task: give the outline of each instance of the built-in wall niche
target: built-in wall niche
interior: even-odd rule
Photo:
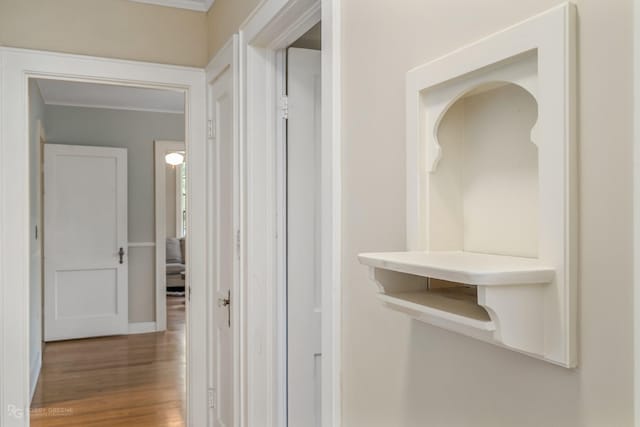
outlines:
[[[428,230],[424,231],[429,250],[440,251],[452,250],[515,256],[538,257],[538,217],[538,150],[531,138],[531,131],[537,121],[538,109],[534,96],[523,87],[510,83],[501,82],[482,85],[467,92],[447,109],[437,126],[433,142],[437,155],[427,168],[429,191],[425,206]],[[422,95],[429,103],[429,92]]]
[[[407,73],[407,251],[369,253],[358,255],[361,262],[370,267],[384,305],[417,319],[567,367],[576,367],[575,337],[576,231],[574,109],[575,7],[567,3],[417,68]]]

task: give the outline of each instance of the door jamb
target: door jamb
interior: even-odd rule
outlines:
[[[206,378],[202,373],[207,371],[206,346],[206,316],[205,279],[207,271],[205,231],[207,202],[205,140],[205,83],[203,70],[194,68],[2,47],[0,53],[0,357],[0,424],[6,427],[24,427],[29,425],[29,287],[14,285],[29,283],[29,184],[28,79],[32,77],[175,90],[185,94],[186,109],[185,122],[185,142],[187,147],[188,175],[188,193],[189,214],[187,280],[192,289],[193,297],[187,304],[187,424],[191,426],[205,426],[208,420]]]
[[[277,188],[282,177],[281,146],[282,134],[277,117],[279,106],[277,51],[285,48],[318,22],[322,21],[322,127],[321,171],[322,229],[321,255],[322,316],[322,426],[339,427],[341,422],[340,391],[341,291],[340,286],[341,254],[341,121],[340,0],[264,0],[240,27],[241,86],[244,91],[241,97],[241,139],[244,151],[242,159],[245,170],[246,234],[251,239],[243,241],[246,273],[241,286],[245,295],[246,351],[244,355],[247,372],[246,389],[244,395],[247,425],[286,426],[286,371],[282,372],[282,355],[286,334],[286,305],[282,300],[282,234],[277,232],[284,218]]]
[[[640,427],[640,0],[633,0],[633,69],[634,103],[633,120],[634,124],[633,159],[633,179],[634,183],[633,200],[633,255],[634,321],[634,426]]]
[[[166,194],[166,187],[167,183],[165,155],[174,151],[185,151],[185,144],[181,141],[165,141],[155,140],[154,145],[155,185],[155,288],[155,306],[156,332],[165,331],[167,328],[166,295],[166,233],[166,209],[167,205]],[[185,279],[185,296],[188,291]]]

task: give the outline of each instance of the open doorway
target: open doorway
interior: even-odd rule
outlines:
[[[156,271],[155,275],[156,287],[156,331],[166,330],[168,326],[169,307],[175,307],[177,301],[186,296],[187,224],[187,190],[186,175],[187,167],[185,145],[183,141],[176,141],[156,140],[154,145],[155,165],[155,234],[156,238],[155,255]]]
[[[321,280],[321,136],[321,23],[318,23],[286,49],[286,87],[287,111],[284,116],[286,129],[286,267],[287,335],[287,418],[289,426],[300,426],[319,427],[321,423],[321,360],[322,354],[321,329],[322,303]]]
[[[30,298],[31,426],[76,425],[186,425],[186,313],[189,305],[185,303],[186,243],[180,247],[182,293],[169,298],[165,288],[163,295],[167,316],[162,323],[157,315],[156,247],[168,245],[165,240],[159,241],[156,232],[156,160],[154,140],[185,140],[185,100],[183,91],[35,78],[29,78],[30,166],[32,273],[30,277]],[[187,234],[186,216],[186,177],[184,173],[184,199],[174,194],[178,178],[173,176],[174,223],[163,227],[176,231],[182,226],[183,241]],[[177,224],[175,202],[184,207],[184,222]],[[181,155],[184,164],[186,147],[184,143],[175,153]]]

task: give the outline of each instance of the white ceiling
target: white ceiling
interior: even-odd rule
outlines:
[[[135,2],[153,4],[162,6],[186,9],[204,12],[207,12],[215,0],[130,0]]]
[[[166,90],[88,83],[73,82],[44,79],[37,80],[45,105],[55,105],[144,111],[174,113],[184,113],[184,93]]]

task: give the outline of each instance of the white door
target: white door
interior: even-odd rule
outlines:
[[[44,319],[45,341],[51,341],[128,333],[128,274],[126,250],[127,246],[127,154],[126,149],[45,144],[44,206],[45,288]]]
[[[315,50],[289,48],[288,53],[288,72],[287,85],[289,112],[287,126],[287,242],[288,370],[288,426],[293,427],[307,427],[320,426],[321,343],[320,232],[320,165],[321,121],[321,53]]]
[[[236,229],[237,193],[236,165],[237,159],[234,143],[234,106],[232,69],[227,67],[210,86],[209,111],[212,127],[210,139],[213,150],[213,174],[214,210],[216,214],[213,230],[215,267],[214,272],[213,331],[212,347],[213,361],[213,397],[214,427],[234,427],[234,371],[234,332],[236,328],[233,319],[236,305],[233,297],[237,279]]]

